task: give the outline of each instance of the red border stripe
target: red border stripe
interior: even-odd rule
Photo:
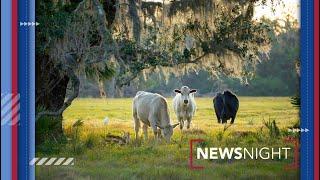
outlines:
[[[17,96],[18,90],[18,29],[17,25],[18,21],[18,0],[12,0],[12,25],[11,23],[12,33],[12,100],[16,94]],[[18,178],[18,123],[13,123],[17,121],[18,116],[12,117],[12,119],[13,124],[12,125],[12,180],[17,180]],[[14,109],[14,105],[12,105],[12,110]]]
[[[314,179],[317,180],[319,179],[319,128],[319,0],[314,0]]]

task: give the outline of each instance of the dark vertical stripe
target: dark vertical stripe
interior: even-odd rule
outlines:
[[[301,166],[300,171],[300,175],[301,179],[314,179],[314,171],[313,167],[314,163],[314,107],[314,57],[313,41],[314,43],[313,34],[314,27],[313,25],[314,21],[313,14],[313,0],[301,0],[301,38],[300,42],[301,48],[300,54],[301,60],[301,88],[300,86],[301,94],[301,128],[306,128],[311,131],[302,133],[301,134],[301,142],[300,140],[301,148],[300,164]]]
[[[315,0],[314,3],[314,51],[314,101],[314,160],[315,158],[314,167],[314,179],[318,180],[319,178],[319,170],[318,172],[319,166],[319,110],[319,60],[319,0]]]
[[[12,22],[11,26],[12,30],[12,100],[14,97],[18,92],[18,33],[17,28],[18,22],[18,0],[12,0]],[[17,180],[18,178],[18,124],[16,123],[12,125],[12,176],[12,180]],[[16,121],[17,116],[13,117],[12,118],[12,122]],[[12,103],[12,110],[14,109],[14,105]]]

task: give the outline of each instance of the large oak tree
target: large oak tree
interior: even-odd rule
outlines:
[[[253,76],[257,62],[262,58],[265,58],[269,50],[270,40],[268,36],[270,29],[268,25],[253,19],[254,7],[258,4],[265,4],[266,0],[179,0],[165,1],[119,0],[43,0],[36,3],[37,20],[40,24],[36,30],[36,104],[38,112],[36,116],[37,124],[37,132],[41,131],[39,122],[50,119],[53,123],[49,129],[48,133],[54,136],[63,134],[62,127],[62,113],[79,94],[79,76],[83,75],[101,82],[106,78],[115,77],[118,89],[133,82],[138,75],[156,69],[168,72],[180,73],[187,70],[198,69],[205,69],[214,74],[220,73],[241,78]],[[44,140],[39,136],[38,143]],[[270,1],[274,6],[277,3]]]

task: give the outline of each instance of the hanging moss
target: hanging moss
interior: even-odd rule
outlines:
[[[129,12],[131,20],[133,24],[133,33],[134,37],[137,42],[140,42],[141,29],[141,25],[140,18],[138,14],[138,8],[136,4],[136,0],[129,0]]]
[[[180,12],[184,13],[190,11],[190,10],[194,12],[195,13],[203,12],[208,13],[213,12],[214,8],[214,1],[212,0],[185,0],[181,1],[172,1],[170,4],[170,6],[168,14],[169,17],[173,17],[173,16],[177,15],[178,12]]]
[[[158,8],[162,8],[162,3],[158,2],[147,2],[143,1],[141,4],[141,9],[146,12],[150,15],[154,15],[155,14],[155,10]]]

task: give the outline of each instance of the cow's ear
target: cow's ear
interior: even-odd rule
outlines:
[[[178,126],[179,124],[180,123],[175,123],[177,124],[172,125],[172,128],[174,128]]]
[[[175,89],[174,92],[178,93],[182,93],[181,92],[179,89]]]
[[[190,89],[190,93],[194,93],[198,91],[196,89],[192,89],[191,91]]]

